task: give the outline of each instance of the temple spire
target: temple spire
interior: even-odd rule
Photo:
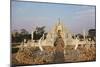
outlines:
[[[58,24],[60,24],[60,17],[58,20]]]

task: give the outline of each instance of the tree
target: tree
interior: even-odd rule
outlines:
[[[20,36],[23,42],[24,39],[29,40],[31,39],[31,34],[29,34],[29,32],[25,29],[21,29],[20,32],[21,30]]]
[[[89,29],[88,34],[89,36],[93,36],[93,38],[96,34],[96,29]]]
[[[24,35],[28,34],[28,31],[24,29],[21,29],[21,34]]]
[[[88,33],[88,37],[92,38],[90,39],[93,40],[95,41],[96,33],[96,29],[89,29]]]
[[[35,40],[39,40],[43,35],[44,33],[45,35],[45,26],[41,26],[43,27],[36,27],[36,29],[33,33],[33,37],[34,35],[33,39]]]
[[[82,34],[76,34],[75,37],[77,37],[81,40],[79,41],[82,41],[84,37]],[[86,37],[86,36],[85,35],[85,37]]]
[[[13,38],[11,38],[13,43],[16,42],[18,42],[19,39],[18,38],[20,35],[18,31],[19,30],[14,29],[16,30],[13,30],[11,37]]]

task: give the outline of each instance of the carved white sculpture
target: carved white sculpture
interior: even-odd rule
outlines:
[[[55,39],[57,35],[59,29],[61,32],[60,33],[64,41],[65,45],[66,48],[66,45],[75,45],[74,49],[76,50],[79,44],[83,45],[84,44],[89,44],[87,45],[95,44],[95,42],[93,41],[90,42],[86,40],[85,35],[86,37],[85,31],[83,31],[84,40],[83,41],[79,41],[79,39],[77,38],[73,39],[72,36],[72,35],[68,29],[69,28],[65,28],[64,24],[60,22],[60,19],[59,22],[53,27],[54,28],[50,30],[52,31],[48,32],[48,33],[45,40],[44,39],[44,33],[43,35],[40,39],[39,41],[38,39],[38,43],[35,43],[33,39],[33,32],[32,30],[31,36],[32,40],[31,41],[28,45],[27,43],[28,47],[29,45],[30,44],[31,47],[38,46],[39,47],[41,51],[43,51],[43,47],[41,46],[53,46]],[[22,44],[20,47],[24,47]],[[23,44],[25,45],[27,44],[25,44]],[[36,44],[36,45],[35,46],[35,44]]]

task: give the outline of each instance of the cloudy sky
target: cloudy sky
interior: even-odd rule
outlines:
[[[57,23],[59,18],[61,19],[61,20],[64,24],[71,32],[76,33],[80,33],[84,30],[86,30],[87,32],[88,29],[95,28],[95,6],[77,5],[62,4],[46,3],[29,2],[28,2],[12,1],[11,8],[11,30],[17,29],[18,30],[19,30],[23,28],[30,32],[37,26],[46,26],[46,30],[48,31],[53,28],[51,27],[53,26]]]

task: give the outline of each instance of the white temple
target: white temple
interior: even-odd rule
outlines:
[[[40,40],[37,41],[39,42],[35,42],[33,39],[33,31],[32,30],[31,38],[32,40],[29,42],[25,44],[24,43],[24,47],[31,46],[31,47],[38,46],[42,52],[43,50],[42,46],[52,46],[53,48],[55,39],[57,36],[58,31],[60,30],[61,37],[63,38],[65,44],[65,48],[67,45],[74,45],[75,46],[74,49],[76,50],[79,44],[83,45],[84,44],[88,45],[95,44],[95,42],[93,41],[89,41],[85,39],[85,32],[83,32],[84,36],[84,40],[82,41],[81,41],[76,37],[74,40],[72,37],[72,33],[65,27],[63,23],[59,20],[57,23],[58,24],[54,24],[56,25],[51,29],[50,33],[49,31],[47,35],[45,40],[44,38],[44,34],[40,39]]]

